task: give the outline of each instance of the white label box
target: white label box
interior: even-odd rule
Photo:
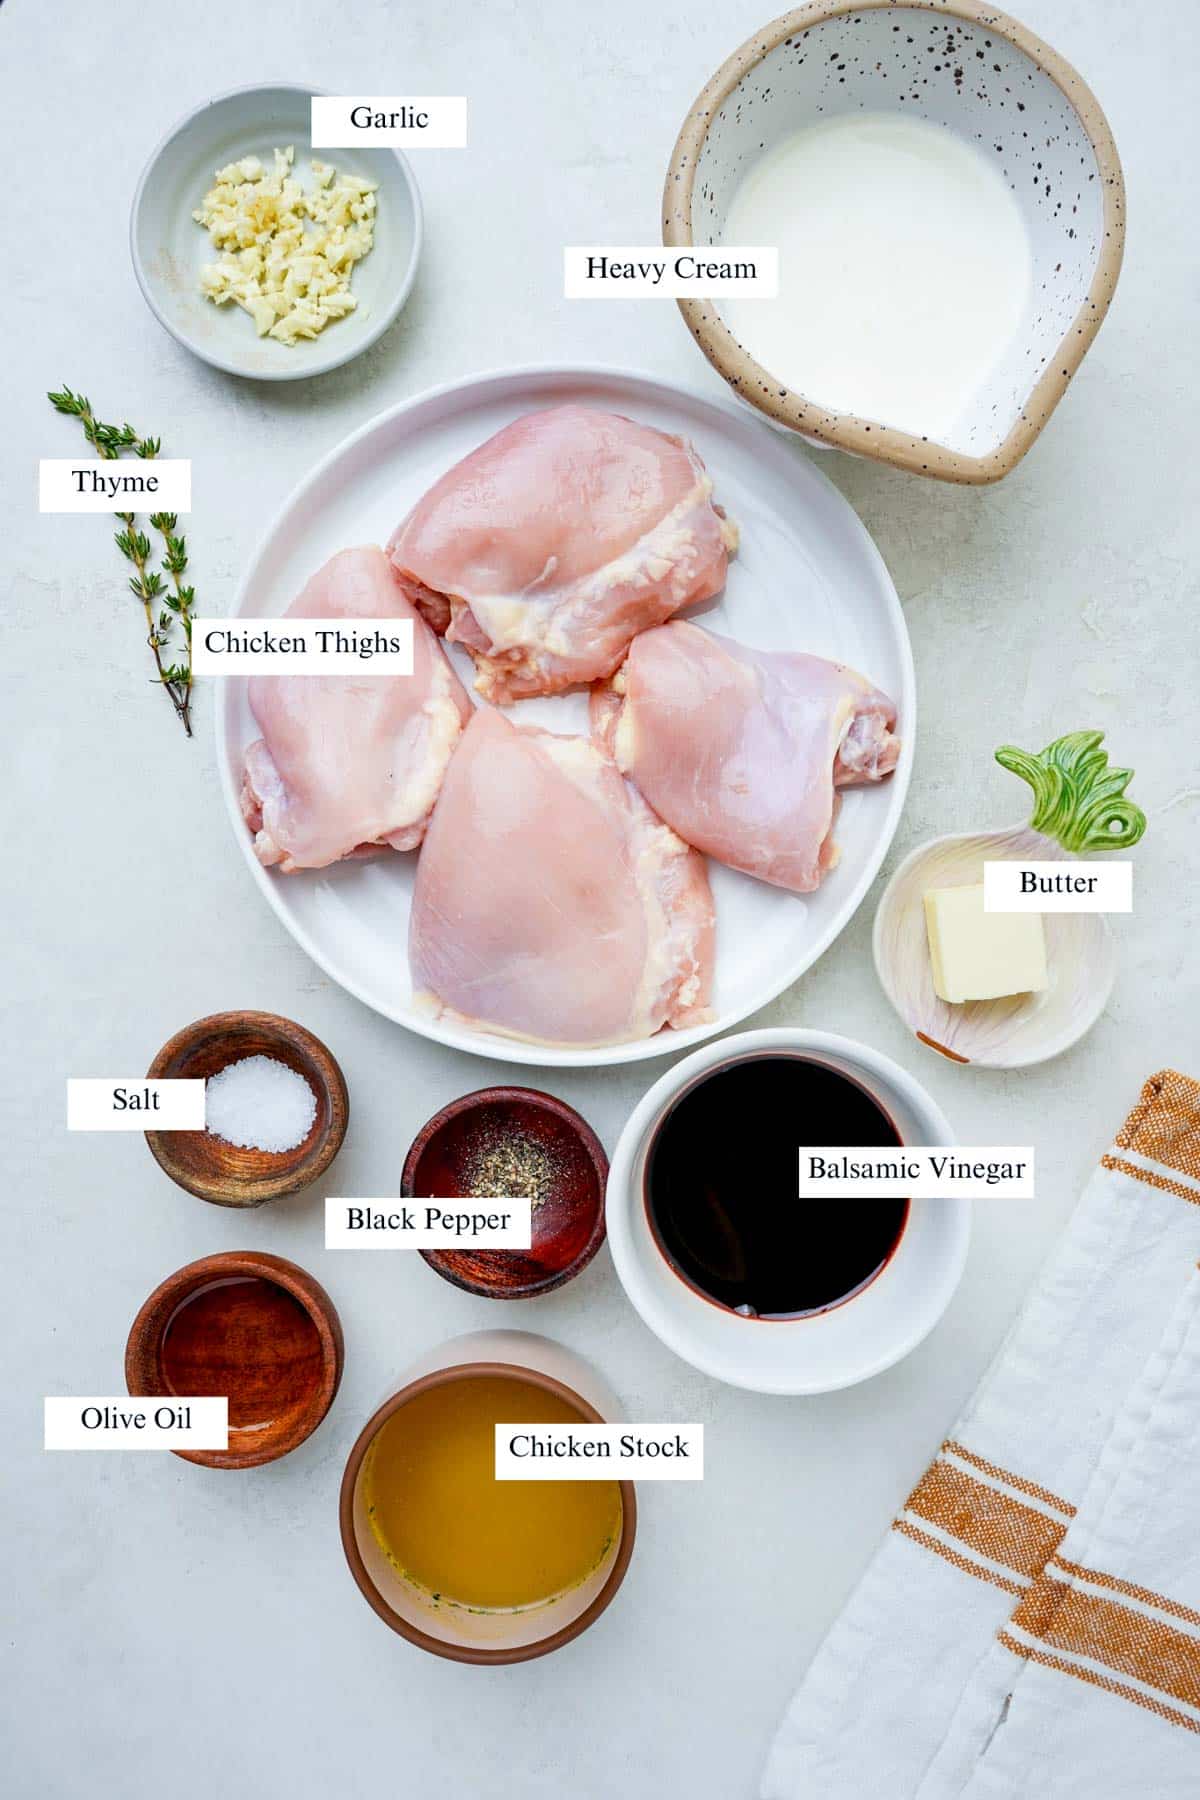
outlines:
[[[1035,1155],[1034,1146],[835,1146],[800,1147],[799,1154],[799,1198],[804,1199],[872,1198],[1029,1199],[1035,1198]]]
[[[228,1450],[228,1397],[125,1396],[47,1396],[44,1401],[44,1449],[49,1450]]]
[[[205,1080],[168,1078],[151,1080],[142,1077],[96,1078],[69,1078],[67,1082],[67,1128],[71,1131],[205,1130]]]
[[[467,99],[461,96],[313,96],[311,103],[311,142],[313,149],[342,149],[362,145],[387,145],[399,148],[464,148],[468,140]]]
[[[1132,862],[1106,860],[1102,861],[1020,861],[992,860],[984,863],[984,911],[1000,913],[1132,913]]]
[[[290,617],[197,618],[192,625],[192,669],[199,676],[297,675],[411,676],[413,669],[413,623],[412,619],[298,618]]]
[[[779,289],[779,255],[777,247],[658,246],[571,246],[564,248],[564,297],[568,299],[699,298],[744,297],[777,298]]]
[[[39,512],[55,514],[186,513],[191,511],[191,459],[145,459],[132,456],[117,458],[40,459],[39,466]]]
[[[499,1423],[495,1426],[495,1479],[500,1480],[594,1480],[607,1479],[701,1481],[704,1476],[704,1426],[700,1424],[519,1424]]]
[[[478,1248],[528,1250],[531,1245],[531,1198],[493,1198],[472,1196],[467,1198],[366,1199],[327,1197],[325,1204],[325,1243],[327,1249],[411,1249]]]

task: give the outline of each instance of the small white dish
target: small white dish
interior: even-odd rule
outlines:
[[[1103,914],[1055,912],[1043,914],[1049,986],[1042,992],[950,1005],[934,992],[923,904],[926,889],[982,883],[985,861],[1075,861],[1055,840],[1023,824],[998,831],[945,835],[917,847],[901,864],[887,884],[876,911],[873,933],[874,962],[883,989],[899,1016],[921,1042],[951,1061],[991,1068],[1023,1068],[1051,1059],[1071,1047],[1095,1025],[1109,999],[1116,973],[1116,943]]]
[[[927,1336],[947,1308],[964,1268],[970,1233],[970,1203],[962,1200],[913,1200],[899,1244],[880,1274],[857,1295],[818,1315],[787,1321],[743,1318],[698,1294],[670,1265],[652,1237],[644,1196],[645,1161],[658,1124],[682,1091],[704,1075],[733,1062],[770,1055],[794,1055],[838,1071],[857,1080],[888,1113],[905,1144],[953,1144],[949,1122],[926,1092],[898,1065],[867,1046],[833,1034],[780,1027],[741,1034],[707,1045],[673,1066],[644,1096],[624,1128],[611,1162],[606,1209],[608,1242],[626,1295],[649,1328],[676,1354],[708,1375],[743,1389],[776,1394],[814,1394],[852,1386],[895,1364]]]
[[[320,90],[274,83],[235,90],[204,103],[172,128],[149,158],[135,192],[130,219],[130,246],[135,274],[147,303],[162,325],[192,353],[226,372],[262,381],[303,379],[342,365],[375,343],[396,318],[412,288],[422,243],[422,210],[418,188],[407,160],[399,152],[377,146],[316,152],[338,170],[378,183],[378,211],[373,250],[355,266],[351,286],[358,307],[313,338],[290,346],[257,334],[249,314],[232,303],[219,308],[199,292],[200,269],[215,256],[207,233],[192,217],[219,168],[253,153],[269,164],[274,149],[295,145],[297,173],[303,182],[310,153],[311,97]]]

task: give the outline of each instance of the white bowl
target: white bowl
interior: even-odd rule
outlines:
[[[978,0],[816,0],[765,25],[720,67],[697,98],[678,137],[663,195],[664,241],[670,245],[720,244],[731,200],[747,168],[787,135],[815,122],[865,110],[922,118],[959,134],[992,158],[1020,206],[1033,255],[1033,279],[1023,321],[952,434],[943,442],[834,409],[820,392],[796,392],[754,358],[727,325],[720,303],[689,298],[678,304],[702,352],[741,398],[769,419],[815,441],[941,479],[975,484],[999,479],[1024,455],[1061,398],[1105,315],[1122,265],[1125,208],[1121,166],[1107,121],[1095,97],[1073,67],[1020,23]],[[880,270],[879,308],[888,306],[888,271]]]
[[[421,249],[422,209],[416,182],[404,155],[390,149],[365,147],[316,153],[336,169],[378,183],[378,209],[374,247],[354,268],[351,286],[358,307],[316,337],[291,346],[257,335],[251,316],[234,304],[218,307],[203,297],[198,286],[201,267],[215,258],[208,234],[192,217],[220,167],[254,153],[269,164],[273,149],[294,145],[300,174],[310,153],[311,98],[319,89],[275,84],[237,89],[206,102],[176,125],[153,152],[138,183],[131,212],[130,245],[135,274],[146,301],[164,327],[193,354],[226,372],[261,380],[301,379],[338,367],[373,344],[395,319],[411,290]]]
[[[964,1268],[970,1233],[970,1203],[962,1200],[913,1200],[900,1243],[881,1273],[858,1295],[825,1313],[789,1321],[748,1319],[715,1305],[692,1290],[670,1266],[652,1238],[644,1198],[644,1165],[653,1135],[670,1105],[698,1076],[735,1061],[771,1054],[797,1054],[852,1077],[865,1087],[892,1118],[905,1144],[953,1144],[949,1123],[925,1090],[897,1064],[865,1045],[828,1033],[781,1028],[742,1033],[707,1045],[673,1066],[646,1094],[626,1124],[612,1158],[606,1204],[608,1242],[625,1292],[645,1323],[674,1352],[701,1371],[735,1386],[771,1394],[814,1394],[853,1385],[893,1365],[920,1343],[944,1314]]]

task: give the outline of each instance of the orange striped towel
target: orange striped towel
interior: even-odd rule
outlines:
[[[1200,1133],[1200,1084],[1168,1070],[1153,1077],[1089,1182],[1057,1249],[967,1411],[907,1501],[854,1596],[817,1654],[773,1745],[762,1789],[765,1800],[1194,1800],[1200,1793]]]

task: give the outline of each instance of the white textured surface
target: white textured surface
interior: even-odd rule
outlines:
[[[1194,233],[1199,18],[1188,0],[1162,0],[1151,12],[1109,0],[1025,0],[1025,18],[1080,66],[1104,101],[1126,164],[1131,228],[1126,268],[1110,319],[1050,428],[1000,488],[957,491],[831,456],[826,466],[873,531],[908,608],[924,711],[912,793],[892,857],[932,833],[1009,821],[1020,810],[1017,784],[989,761],[999,740],[1036,747],[1070,726],[1102,725],[1151,817],[1111,1006],[1091,1037],[1056,1065],[1006,1076],[956,1071],[911,1047],[877,987],[869,956],[870,903],[816,971],[754,1022],[798,1021],[868,1039],[919,1073],[967,1141],[1038,1143],[1041,1199],[980,1212],[965,1284],[940,1329],[906,1362],[858,1391],[791,1403],[719,1389],[665,1352],[625,1306],[605,1251],[578,1283],[530,1307],[490,1307],[442,1284],[418,1259],[324,1254],[317,1193],[242,1216],[202,1205],[169,1185],[136,1136],[68,1137],[63,1127],[66,1075],[142,1069],[172,1030],[211,1009],[262,1005],[299,1018],[326,1039],[346,1068],[354,1113],[335,1183],[346,1194],[393,1189],[410,1135],[436,1105],[501,1070],[407,1036],[328,986],[261,903],[232,844],[214,773],[209,695],[190,746],[145,681],[146,650],[102,520],[35,515],[34,459],[79,448],[41,396],[64,380],[195,460],[194,575],[207,607],[222,610],[265,517],[318,456],[385,402],[470,369],[538,358],[594,358],[714,385],[669,302],[572,304],[560,300],[562,243],[654,241],[659,185],[678,123],[707,74],[769,11],[767,4],[450,5],[177,5],[9,0],[0,13],[0,139],[25,188],[8,196],[3,308],[7,403],[4,863],[14,911],[7,1113],[6,1595],[1,1683],[14,1800],[286,1795],[365,1800],[390,1792],[491,1797],[746,1796],[803,1664],[1006,1328],[1075,1191],[1147,1072],[1166,1062],[1200,1072],[1194,940],[1198,821]],[[344,1569],[334,1514],[342,1459],[361,1422],[411,1356],[451,1332],[509,1321],[544,1331],[595,1358],[634,1416],[704,1420],[709,1429],[706,1482],[644,1489],[637,1553],[623,1593],[595,1629],[557,1657],[492,1672],[433,1662],[385,1632]],[[416,289],[399,323],[363,360],[310,384],[261,389],[198,365],[154,323],[136,291],[125,244],[127,205],[145,154],[176,116],[209,92],[284,75],[330,89],[469,94],[473,148],[419,159],[429,235]],[[284,1463],[248,1474],[207,1472],[164,1457],[41,1454],[41,1395],[119,1390],[125,1330],[150,1287],[184,1260],[238,1245],[290,1253],[328,1283],[346,1325],[347,1375],[333,1413],[316,1437]],[[609,1142],[654,1070],[554,1076]]]

